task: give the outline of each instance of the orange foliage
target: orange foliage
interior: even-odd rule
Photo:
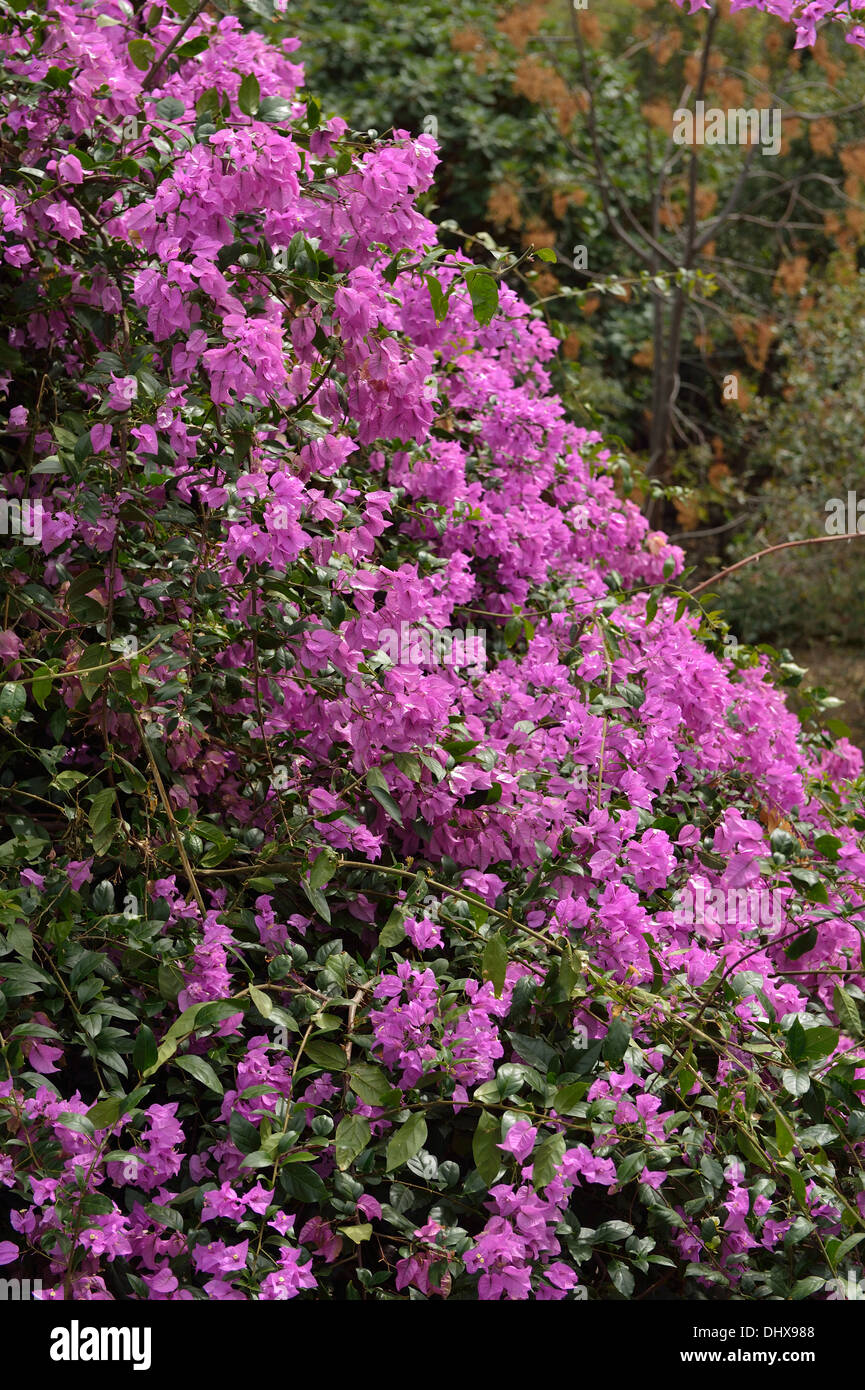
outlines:
[[[848,146],[841,151],[840,156],[841,163],[846,172],[865,180],[865,143],[860,143]]]
[[[559,282],[554,274],[550,271],[545,269],[537,274],[532,280],[532,285],[535,292],[539,298],[545,298],[556,293],[560,287]]]
[[[686,532],[693,531],[699,519],[699,501],[694,496],[673,499],[677,520],[681,529]]]
[[[534,3],[526,5],[518,5],[497,22],[497,29],[506,36],[519,52],[524,52],[528,42],[539,30],[546,8],[545,4]]]
[[[522,216],[518,188],[507,180],[492,188],[487,205],[487,211],[493,223],[498,227],[520,228],[522,222]]]
[[[832,121],[827,118],[821,118],[816,121],[809,123],[808,132],[811,147],[815,154],[829,155],[833,152],[838,136],[838,130]]]
[[[782,132],[781,153],[783,157],[790,153],[792,143],[800,137],[802,129],[802,123],[800,119],[792,117],[782,119]]]
[[[684,76],[686,84],[695,89],[699,79],[700,67],[700,55],[693,53],[687,56],[684,65]]]
[[[603,31],[597,16],[587,11],[582,11],[577,13],[577,19],[581,34],[589,45],[594,46],[600,43],[603,35]]]
[[[830,86],[834,87],[839,77],[843,75],[844,69],[843,64],[835,61],[831,58],[825,37],[820,35],[812,49],[813,58],[825,73]]]
[[[643,105],[641,109],[643,116],[651,125],[667,134],[672,133],[673,121],[673,110],[670,104],[661,97]]]
[[[717,87],[719,103],[726,110],[743,107],[747,105],[745,98],[745,87],[738,77],[726,76]],[[757,106],[758,102],[754,99],[753,104]]]
[[[796,295],[805,284],[808,274],[808,263],[806,258],[800,255],[786,259],[779,264],[773,284],[773,293],[777,295],[785,294]]]
[[[865,230],[865,211],[859,208],[848,207],[845,214],[846,223],[851,232],[855,234],[857,240],[861,241]]]
[[[676,203],[669,203],[659,208],[658,218],[660,225],[666,228],[677,228],[682,224],[684,217],[684,212],[681,206]]]
[[[680,29],[673,27],[653,44],[650,51],[658,66],[665,66],[669,59],[681,47],[682,34]]]
[[[559,129],[563,135],[567,133],[581,107],[581,101],[567,86],[555,70],[531,56],[526,56],[518,62],[513,80],[515,90],[532,102],[553,108],[557,112]]]
[[[480,31],[470,27],[454,30],[450,37],[451,47],[458,52],[469,52],[483,47],[483,37]]]
[[[699,220],[704,220],[712,214],[717,204],[717,192],[712,188],[705,186],[698,186],[695,199],[696,215]]]
[[[554,247],[556,240],[556,231],[540,218],[534,218],[525,224],[521,234],[521,242],[524,247],[531,245],[538,247]]]
[[[455,30],[451,36],[451,45],[455,51],[474,54],[473,62],[476,71],[481,75],[498,62],[497,55],[490,50],[485,48],[483,36],[481,32],[467,25],[464,29]]]

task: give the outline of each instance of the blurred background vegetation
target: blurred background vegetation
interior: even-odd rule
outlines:
[[[251,0],[250,18],[300,36],[309,87],[356,128],[434,133],[443,163],[426,212],[473,255],[494,254],[496,248],[551,247],[558,259],[514,280],[562,341],[555,382],[577,421],[601,429],[622,455],[622,479],[649,477],[635,492],[653,522],[680,541],[699,580],[753,552],[786,540],[825,535],[826,501],[865,488],[863,476],[865,312],[865,58],[835,33],[820,38],[813,51],[794,51],[792,29],[754,11],[731,16],[728,1],[685,22],[669,0],[589,0],[528,0],[502,5],[474,0],[422,0],[407,7],[388,0],[296,0],[283,17],[269,0]],[[865,733],[865,541],[782,550],[719,585],[719,603],[738,640],[788,647],[811,678],[844,700],[843,717],[861,744]],[[781,108],[782,145],[777,157],[743,145],[679,146],[672,141],[673,112],[701,100],[707,108]]]

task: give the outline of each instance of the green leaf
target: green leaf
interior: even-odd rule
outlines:
[[[184,102],[174,97],[167,97],[159,99],[155,104],[155,110],[162,119],[169,120],[175,120],[184,115],[186,108]]]
[[[105,644],[94,644],[86,648],[79,659],[76,669],[84,697],[91,702],[108,675],[108,664],[119,659]]]
[[[153,1220],[162,1225],[169,1226],[175,1230],[183,1230],[183,1220],[181,1214],[171,1207],[150,1202],[146,1202],[143,1209]]]
[[[369,1143],[371,1132],[369,1122],[361,1116],[352,1114],[343,1118],[337,1128],[335,1138],[335,1154],[337,1166],[342,1172],[347,1169]]]
[[[126,1103],[125,1097],[109,1097],[98,1102],[87,1111],[87,1118],[96,1130],[107,1129],[116,1124],[120,1118]]]
[[[489,325],[499,306],[499,293],[497,280],[486,271],[477,269],[466,272],[465,279],[471,301],[475,319],[482,326]]]
[[[504,632],[504,636],[505,644],[509,649],[513,647],[523,631],[521,619],[515,616],[509,619],[505,625]]]
[[[261,1141],[261,1136],[257,1128],[236,1110],[232,1110],[229,1120],[229,1132],[232,1140],[238,1149],[245,1154],[250,1154],[258,1149]]]
[[[595,1231],[595,1242],[608,1243],[628,1239],[633,1233],[634,1227],[627,1222],[619,1220],[609,1220],[602,1223]]]
[[[801,935],[795,938],[785,949],[785,956],[791,960],[796,960],[813,949],[817,943],[818,935],[816,926],[811,926]]]
[[[240,110],[244,115],[254,116],[258,110],[260,102],[260,86],[256,76],[249,74],[243,78],[239,88],[238,105]]]
[[[45,710],[47,699],[51,692],[53,680],[53,672],[47,666],[41,666],[34,675],[31,687],[34,699],[41,709]]]
[[[268,993],[266,995],[263,989],[256,989],[254,985],[249,985],[249,996],[252,1002],[258,1010],[262,1018],[269,1018],[273,1011],[273,1001]]]
[[[836,985],[834,992],[834,1003],[835,1011],[842,1029],[848,1035],[855,1038],[860,1037],[862,1029],[858,1008],[854,999],[841,985]]]
[[[737,1143],[741,1153],[763,1171],[770,1171],[768,1163],[754,1141],[750,1137],[746,1132],[739,1131],[737,1135]]]
[[[626,1156],[617,1166],[617,1183],[620,1188],[638,1176],[646,1165],[646,1154],[642,1151],[637,1151]]]
[[[792,1024],[787,1033],[786,1042],[786,1049],[791,1059],[797,1063],[803,1059],[805,1054],[805,1031],[798,1019],[794,1019]]]
[[[30,927],[24,921],[13,921],[6,931],[7,945],[18,954],[32,961],[34,946],[34,940]],[[13,1030],[13,1036],[34,1036],[57,1037],[56,1033],[52,1030],[40,1032],[40,1025],[31,1025],[33,1031],[25,1034],[20,1033],[18,1028]]]
[[[112,815],[116,802],[116,793],[114,787],[108,787],[99,792],[92,798],[88,821],[94,837],[94,847],[99,846],[97,853],[104,853],[113,838]]]
[[[129,43],[128,50],[131,61],[138,70],[143,72],[148,70],[152,64],[156,55],[154,45],[148,39],[135,39]]]
[[[12,724],[17,723],[26,707],[26,691],[23,685],[13,682],[6,682],[0,689],[0,718],[7,720]]]
[[[322,1040],[314,1039],[307,1043],[304,1052],[316,1064],[328,1070],[343,1070],[346,1065],[346,1055],[342,1048],[333,1043]]]
[[[500,998],[502,993],[509,959],[508,952],[500,932],[488,939],[483,952],[482,963],[482,976],[485,981],[492,981],[496,997]]]
[[[794,1285],[790,1294],[791,1301],[799,1301],[812,1295],[825,1287],[826,1282],[824,1278],[812,1275],[799,1280]]]
[[[566,1142],[563,1135],[550,1135],[535,1152],[532,1158],[533,1171],[532,1176],[533,1187],[537,1190],[544,1188],[554,1178],[563,1159],[566,1148]]]
[[[608,1266],[609,1276],[614,1286],[623,1297],[628,1298],[633,1294],[635,1285],[634,1277],[630,1269],[619,1261],[613,1260]]]
[[[551,248],[544,247],[534,250],[534,257],[548,263],[556,263],[557,259],[555,251]]]
[[[301,879],[300,884],[302,890],[319,916],[330,925],[331,921],[330,910],[325,897],[321,890],[313,887],[306,879]]]
[[[403,1165],[418,1152],[427,1139],[427,1124],[422,1112],[414,1112],[410,1117],[395,1133],[390,1140],[387,1147],[385,1170],[389,1172]]]
[[[817,837],[814,843],[815,849],[824,857],[833,862],[837,861],[839,852],[843,842],[836,836],[829,834],[824,834]]]
[[[542,1072],[546,1072],[553,1068],[558,1056],[555,1049],[542,1039],[533,1037],[513,1031],[507,1029],[507,1035],[519,1054],[521,1058]]]
[[[442,323],[447,317],[449,305],[449,300],[436,277],[432,275],[426,275],[425,278],[429,291],[432,307],[437,324]]]
[[[687,1097],[691,1091],[697,1079],[697,1073],[689,1066],[683,1065],[676,1071],[676,1079],[680,1094],[683,1099]]]
[[[177,966],[170,964],[163,964],[158,967],[157,974],[157,983],[160,995],[166,1002],[175,1002],[180,992],[184,987],[183,977]]]
[[[195,1031],[211,1027],[241,1012],[239,1005],[236,1001],[226,1000],[219,1000],[194,1006],[198,1011],[195,1017]]]
[[[158,1050],[154,1034],[148,1025],[143,1024],[137,1034],[132,1055],[133,1065],[141,1075],[157,1064]]]
[[[291,119],[292,111],[290,102],[281,96],[268,96],[261,101],[257,113],[259,119],[266,122],[275,124],[287,122]]]
[[[370,793],[389,815],[399,826],[403,826],[402,814],[398,805],[390,793],[382,773],[376,767],[367,772],[365,780]]]
[[[280,1171],[280,1183],[287,1195],[298,1202],[318,1203],[327,1197],[327,1190],[321,1178],[305,1163],[283,1166]]]
[[[604,1040],[603,1049],[603,1055],[604,1059],[614,1065],[618,1065],[623,1059],[631,1038],[631,1025],[622,1015],[613,1019]]]
[[[331,848],[323,848],[317,856],[310,872],[310,884],[313,889],[318,889],[328,882],[335,872],[338,862],[337,856]]]
[[[268,1167],[272,1167],[274,1162],[274,1156],[261,1149],[257,1149],[246,1155],[240,1165],[241,1169],[256,1169]]]
[[[861,1232],[852,1235],[843,1240],[833,1254],[833,1263],[837,1268],[837,1265],[849,1252],[865,1239],[865,1232]]]
[[[406,935],[404,924],[405,917],[408,915],[403,905],[401,904],[393,909],[379,936],[379,945],[386,950],[393,949]]]
[[[795,1142],[795,1133],[788,1119],[780,1110],[775,1110],[775,1134],[779,1154],[783,1159],[792,1149]]]
[[[208,35],[200,35],[182,44],[176,51],[175,56],[183,60],[196,56],[204,51],[208,46],[210,40]]]
[[[393,1095],[393,1087],[385,1074],[380,1068],[369,1063],[356,1063],[351,1068],[348,1078],[350,1088],[356,1093],[365,1104],[376,1106],[386,1106]]]
[[[97,600],[89,597],[90,591],[100,589],[105,583],[104,570],[96,568],[90,568],[77,575],[69,584],[64,601],[66,606],[73,615],[86,622],[91,615],[91,609],[95,603],[100,614],[104,610]]]
[[[398,752],[394,754],[394,763],[401,772],[415,782],[420,782],[422,776],[420,763],[418,758],[412,754],[408,754]]]
[[[371,1238],[372,1234],[372,1226],[370,1222],[351,1226],[342,1226],[337,1229],[354,1243],[358,1244]]]
[[[199,117],[217,117],[220,110],[220,92],[214,87],[205,90],[196,102],[195,110]]]
[[[488,1188],[492,1185],[502,1166],[502,1154],[497,1146],[500,1138],[500,1119],[485,1109],[481,1114],[472,1140],[472,1154],[477,1171]]]
[[[113,913],[115,905],[115,896],[114,887],[110,880],[106,879],[98,883],[93,889],[91,895],[91,904],[94,910],[101,915]]]
[[[810,1088],[811,1082],[808,1072],[802,1069],[796,1070],[789,1068],[782,1072],[782,1084],[789,1094],[798,1097],[806,1094]]]
[[[809,1060],[816,1060],[830,1055],[837,1048],[839,1037],[839,1030],[826,1026],[820,1026],[805,1030],[804,1056]]]
[[[95,1132],[94,1125],[87,1116],[76,1112],[61,1112],[57,1117],[55,1123],[91,1138],[94,1137]]]
[[[567,1085],[556,1091],[552,1107],[560,1116],[575,1113],[576,1108],[584,1099],[589,1088],[589,1081],[579,1081]]]
[[[176,1065],[217,1095],[223,1095],[224,1089],[211,1065],[200,1057],[192,1055],[175,1058]]]

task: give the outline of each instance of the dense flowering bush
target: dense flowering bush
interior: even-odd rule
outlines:
[[[845,40],[860,47],[865,46],[865,25],[855,22],[865,7],[860,0],[729,0],[730,11],[734,13],[746,9],[759,9],[795,26],[795,48],[812,47],[817,39],[819,25],[826,22],[840,24],[846,31]],[[680,6],[687,2],[691,15],[702,9],[712,10],[711,0],[673,0]]]
[[[445,253],[419,206],[437,165],[432,138],[352,132],[305,93],[294,51],[179,1],[137,10],[124,0],[48,4],[43,12],[0,3],[4,81],[2,224],[4,537],[0,712],[4,728],[0,981],[2,1262],[43,1282],[43,1298],[106,1299],[828,1297],[857,1263],[865,1218],[862,1022],[864,863],[860,751],[788,712],[767,653],[736,646],[677,582],[684,557],[623,498],[602,440],[569,424],[547,381],[555,342],[491,268]]]

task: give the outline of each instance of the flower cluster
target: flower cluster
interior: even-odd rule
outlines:
[[[865,907],[861,753],[789,712],[768,652],[713,653],[713,616],[676,586],[684,557],[622,494],[616,460],[596,433],[575,426],[549,385],[555,339],[493,267],[448,250],[418,205],[436,173],[435,140],[400,129],[387,139],[352,131],[305,91],[294,39],[269,42],[230,15],[131,14],[124,0],[48,0],[43,17],[11,10],[3,26],[5,183],[0,190],[0,294],[11,328],[0,348],[0,450],[8,493],[43,506],[42,546],[3,546],[0,718],[12,741],[2,792],[16,795],[0,845],[0,1106],[10,1230],[0,1256],[41,1276],[49,1299],[482,1298],[624,1297],[667,1276],[695,1298],[712,1285],[770,1299],[828,1289],[865,1213],[861,915]],[[482,630],[488,661],[467,669],[399,651],[387,638],[404,627]],[[772,895],[768,921],[715,908],[751,893]],[[678,894],[710,905],[685,921]]]

